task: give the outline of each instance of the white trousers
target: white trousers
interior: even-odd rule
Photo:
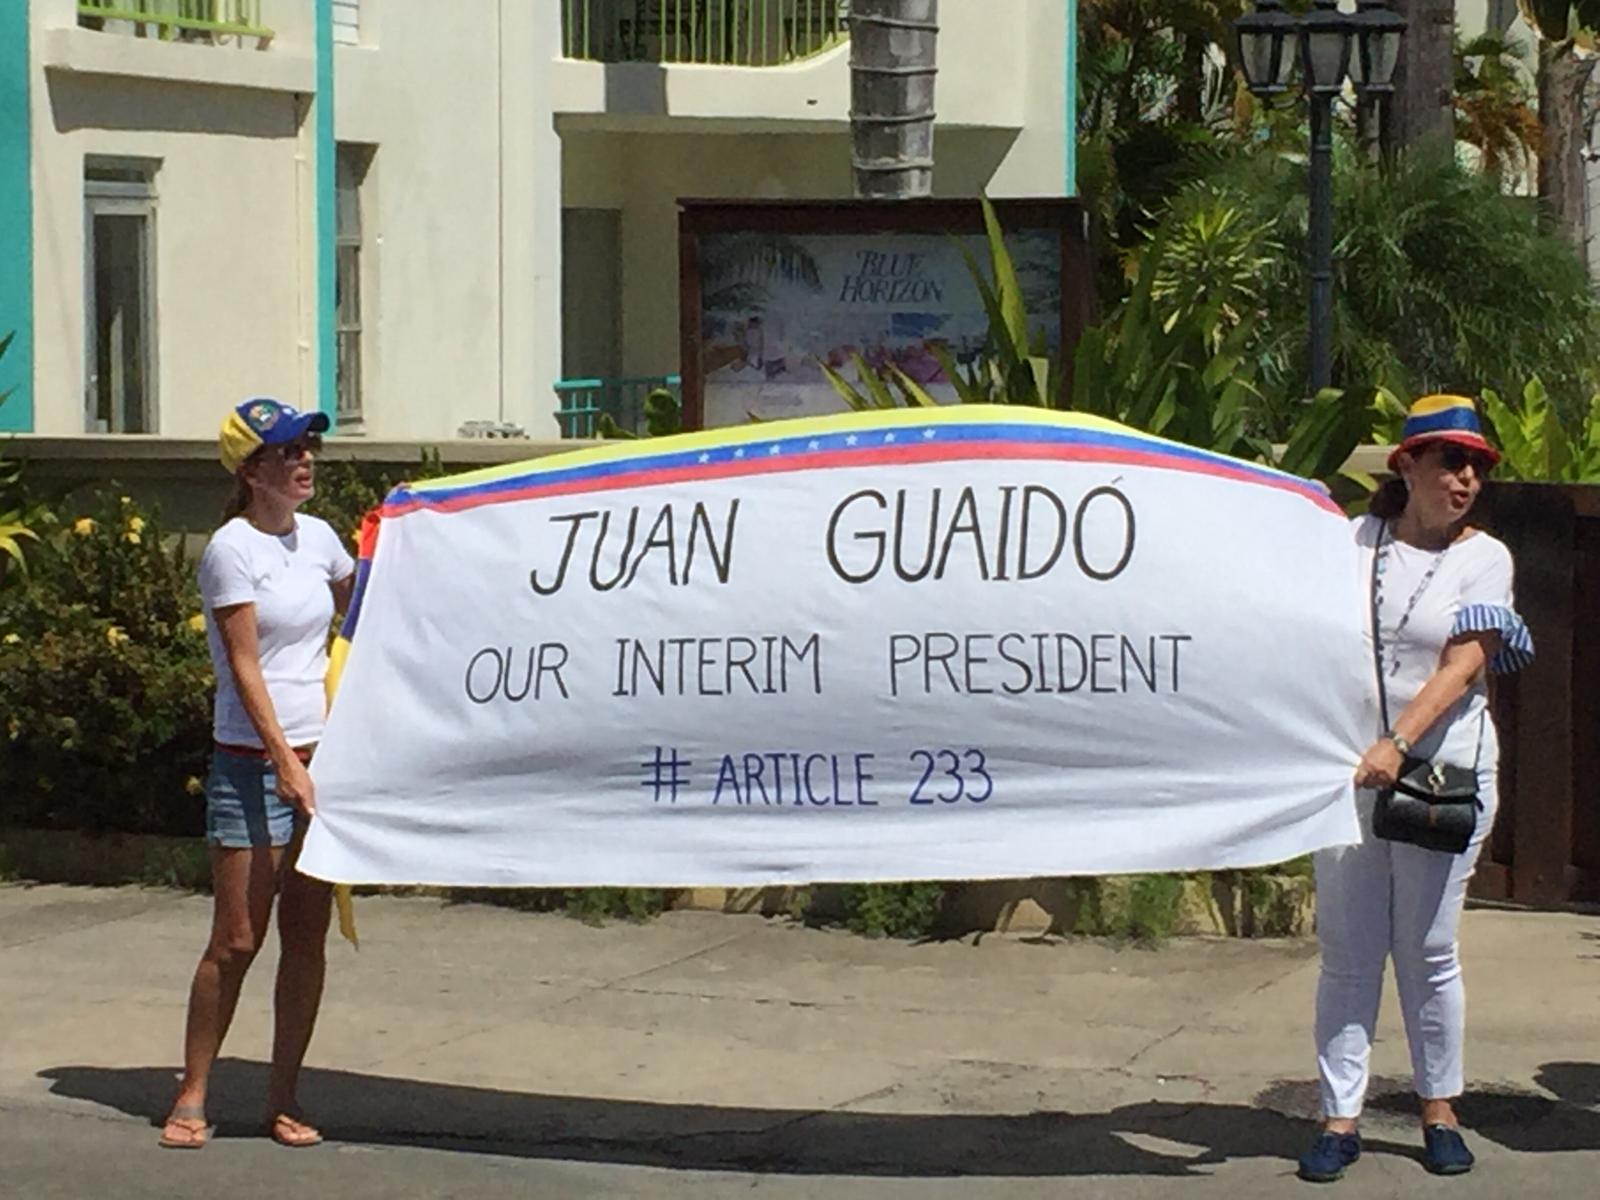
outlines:
[[[1465,998],[1456,938],[1467,887],[1482,844],[1491,829],[1497,805],[1496,772],[1491,766],[1479,769],[1479,797],[1483,801],[1472,845],[1459,856],[1375,838],[1370,828],[1375,793],[1363,790],[1356,794],[1363,839],[1359,844],[1320,851],[1314,857],[1321,967],[1316,1004],[1316,1037],[1323,1115],[1330,1118],[1356,1118],[1362,1110],[1387,958],[1394,959],[1398,994],[1410,1050],[1416,1095],[1425,1099],[1454,1099],[1464,1088],[1463,1054]]]

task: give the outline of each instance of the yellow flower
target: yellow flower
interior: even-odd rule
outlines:
[[[141,535],[137,532],[130,531],[123,535],[123,540],[128,543],[138,545],[141,541]]]
[[[81,536],[86,536],[94,532],[97,528],[97,524],[92,518],[86,517],[81,517],[74,523],[73,530],[74,534]]]
[[[114,647],[129,641],[129,636],[120,626],[114,625],[109,625],[106,632],[108,643]]]
[[[140,517],[134,515],[127,523],[127,528],[129,532],[136,533],[141,533],[145,526],[144,520]]]
[[[200,633],[205,632],[205,621],[202,614],[197,613],[190,617],[188,621],[188,626],[193,632]]]
[[[10,740],[15,741],[19,737],[20,731],[20,725],[15,717],[8,719],[8,732]]]
[[[120,496],[120,503],[125,506],[132,503],[131,498],[126,495]]]
[[[21,640],[20,635],[14,632],[6,633],[3,640],[5,644],[18,644]]]
[[[192,796],[197,796],[202,794],[204,790],[204,785],[201,779],[196,776],[191,776],[186,780],[185,789],[188,794]]]

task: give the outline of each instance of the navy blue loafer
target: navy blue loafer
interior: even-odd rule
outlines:
[[[1359,1159],[1361,1152],[1361,1141],[1358,1133],[1337,1133],[1325,1131],[1320,1133],[1313,1144],[1299,1159],[1297,1175],[1303,1180],[1320,1183],[1334,1182],[1342,1178],[1346,1168]]]
[[[1451,1175],[1464,1174],[1472,1169],[1475,1160],[1458,1129],[1442,1124],[1434,1124],[1424,1128],[1424,1164],[1427,1170],[1438,1175]]]

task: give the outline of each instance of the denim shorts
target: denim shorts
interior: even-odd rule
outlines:
[[[235,753],[218,747],[214,749],[210,773],[206,785],[206,837],[209,845],[233,849],[288,846],[294,836],[296,811],[277,796],[275,770],[270,760]]]

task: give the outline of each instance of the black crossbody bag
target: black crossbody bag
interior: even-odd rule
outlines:
[[[1373,814],[1373,830],[1376,836],[1448,853],[1463,853],[1471,843],[1481,805],[1477,790],[1477,760],[1471,768],[1406,756],[1394,788],[1378,791]],[[1390,729],[1388,713],[1377,600],[1377,553],[1375,549],[1370,594],[1374,651],[1383,729]],[[1480,723],[1477,757],[1481,759],[1482,727]]]

